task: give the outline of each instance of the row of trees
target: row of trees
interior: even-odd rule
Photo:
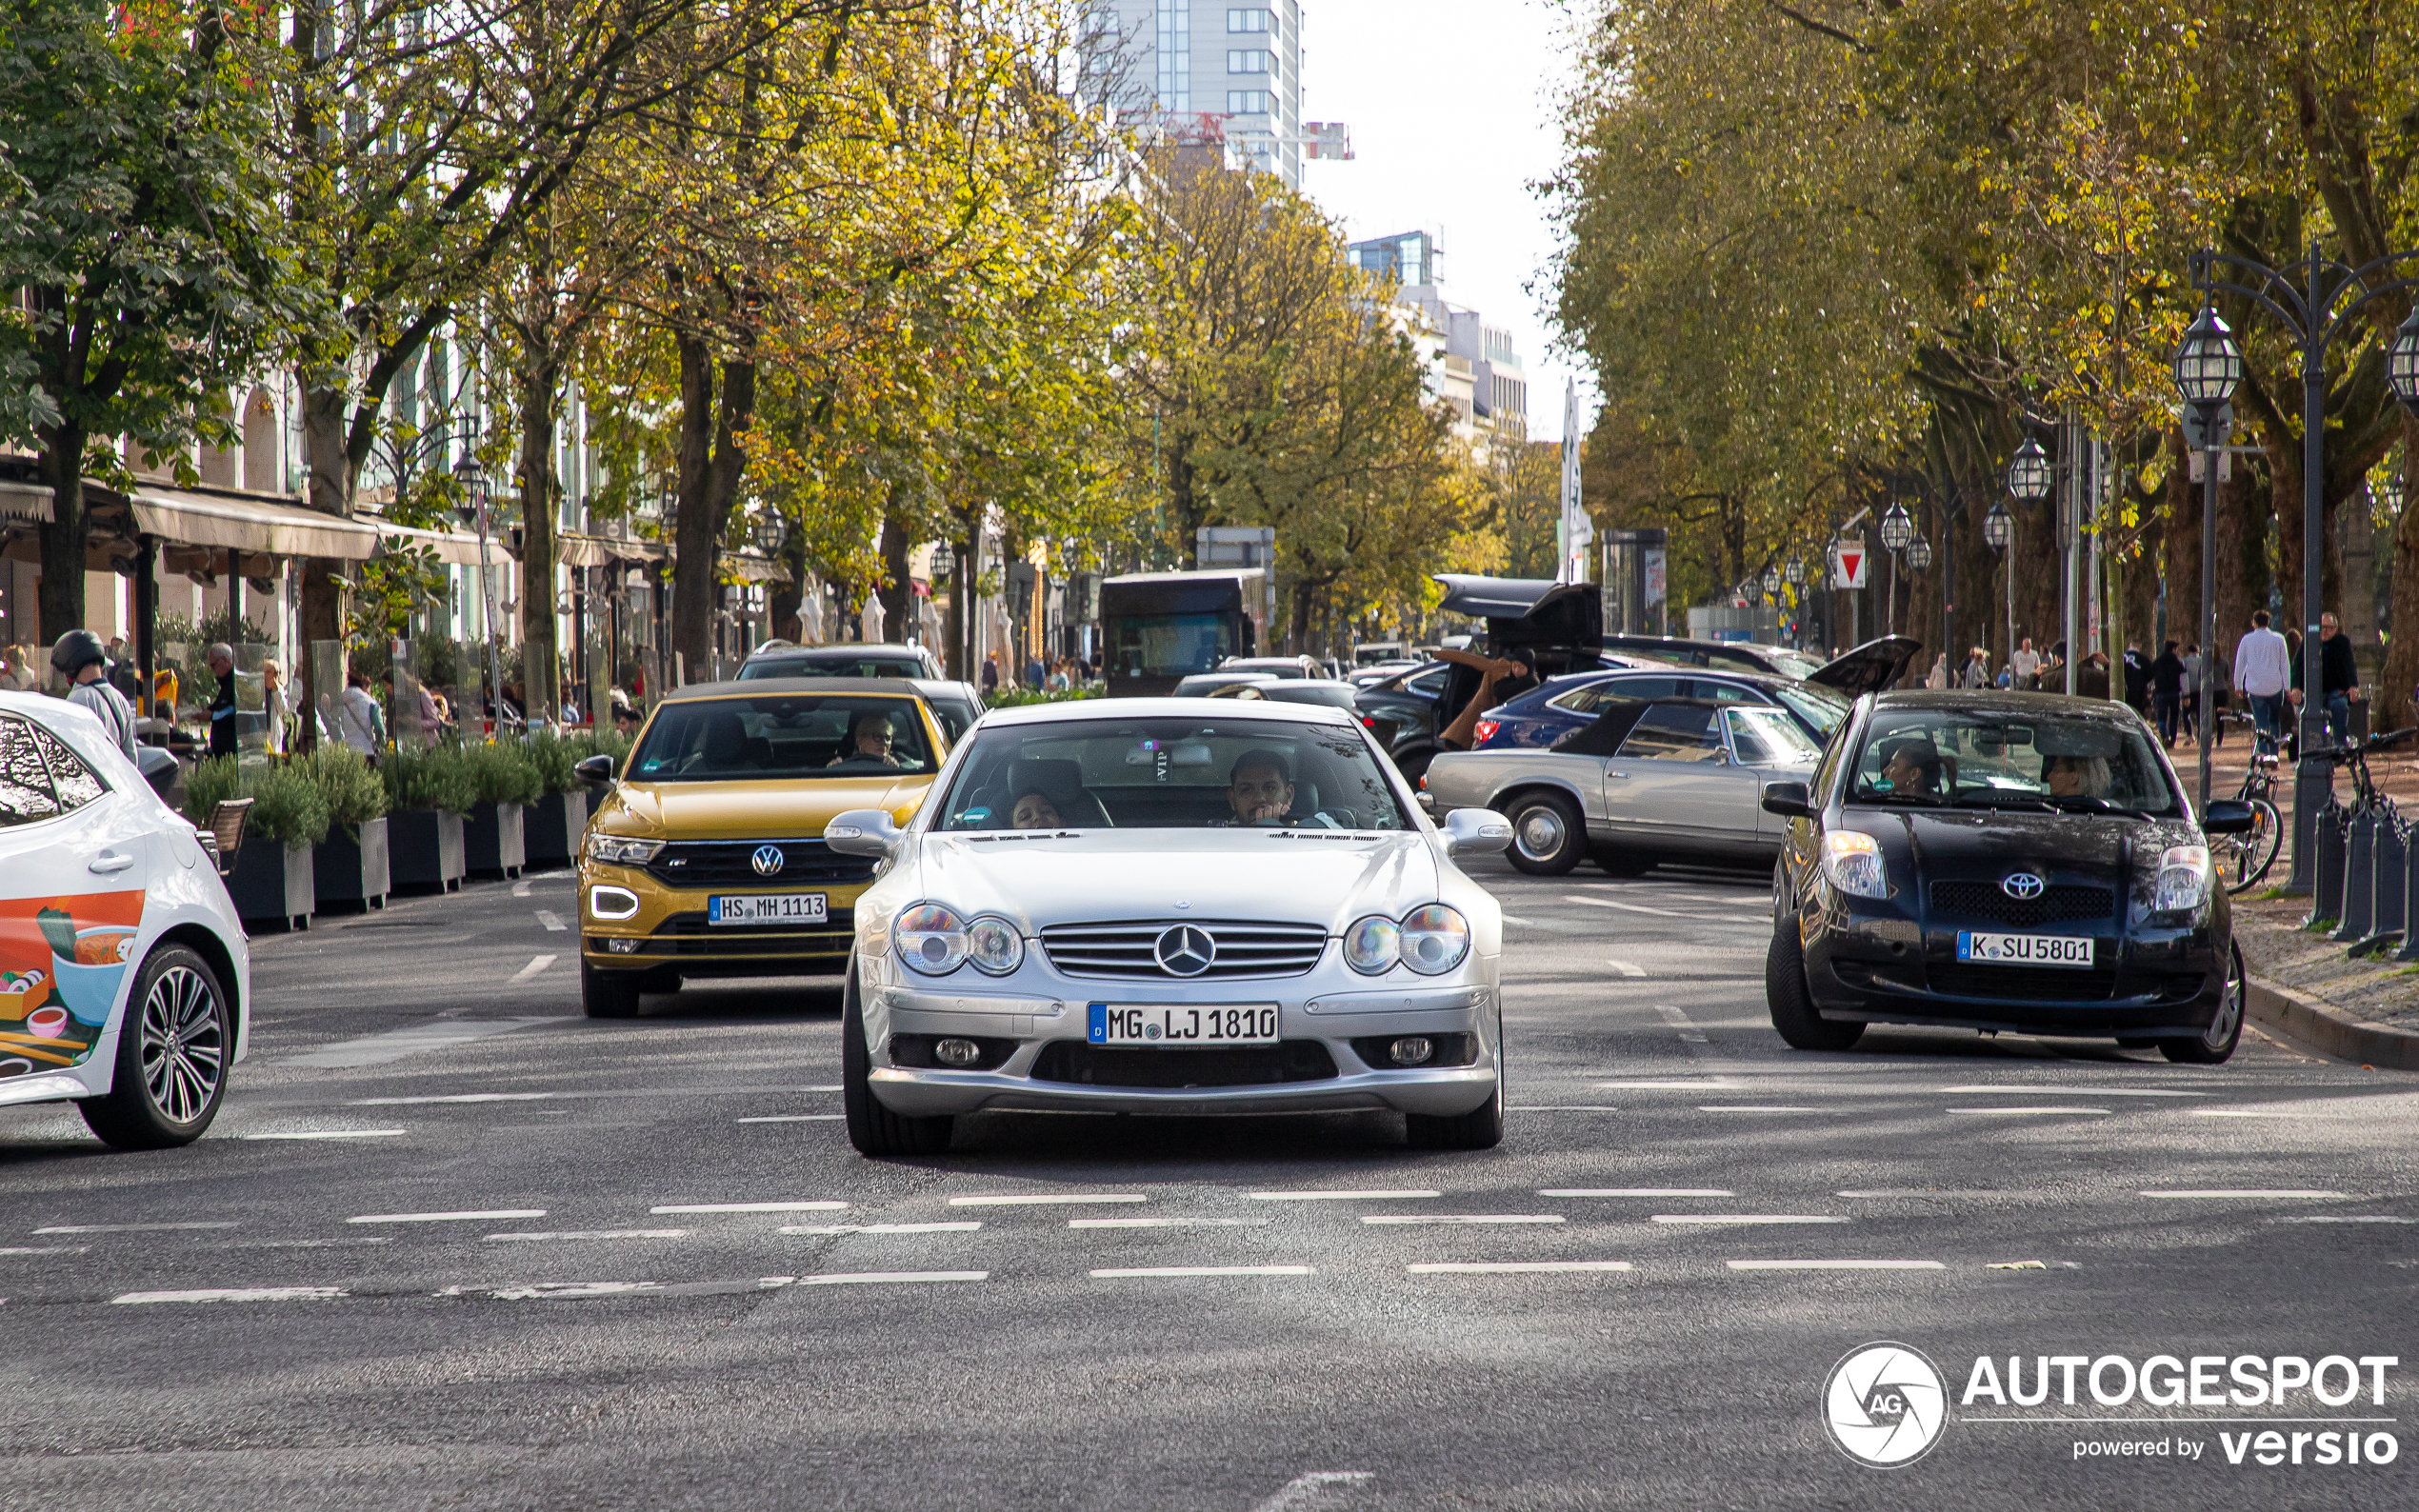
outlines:
[[[715,547],[771,519],[797,582],[810,568],[906,606],[910,551],[937,541],[951,585],[953,662],[968,666],[985,535],[1050,547],[1062,570],[1187,553],[1199,524],[1276,525],[1294,633],[1419,601],[1429,570],[1488,560],[1500,487],[1448,442],[1448,414],[1422,390],[1423,355],[1383,312],[1383,291],[1345,266],[1337,229],[1279,182],[1136,138],[1077,91],[1080,9],[1070,0],[466,0],[452,7],[28,0],[0,21],[0,285],[30,291],[0,323],[0,436],[37,453],[54,503],[45,535],[44,633],[83,622],[84,476],[123,479],[121,434],[166,459],[233,439],[223,394],[268,368],[290,369],[300,393],[309,503],[333,515],[358,513],[370,479],[389,518],[427,524],[453,505],[452,453],[467,445],[517,494],[524,539],[520,628],[532,666],[554,660],[554,530],[566,487],[557,423],[576,392],[606,464],[591,507],[629,513],[663,492],[675,562],[670,647],[704,666],[713,631]],[[322,561],[303,571],[303,635],[337,638],[349,583]]]
[[[2098,519],[2125,631],[2145,638],[2162,576],[2171,632],[2199,624],[2199,500],[2185,480],[2167,362],[2200,300],[2185,273],[2190,252],[2205,246],[2281,266],[2317,243],[2352,265],[2419,242],[2419,10],[2387,0],[2173,5],[2164,0],[1625,0],[1598,10],[1573,107],[1566,168],[1552,187],[1562,222],[1559,320],[1598,368],[1610,402],[1590,443],[1594,505],[1609,524],[1678,522],[1673,592],[1698,599],[1821,542],[1852,510],[1909,498],[1921,518],[1961,520],[1944,565],[1966,586],[1993,581],[1979,524],[2029,424],[2072,416],[2109,443],[2121,471]],[[2219,611],[2229,639],[2277,581],[2298,604],[2302,495],[2298,356],[2266,314],[2220,300],[2250,360],[2235,409],[2267,454],[2237,473],[2221,505]],[[2328,378],[2328,597],[2362,625],[2368,585],[2340,582],[2338,510],[2409,521],[2390,476],[2415,438],[2383,381],[2381,345],[2410,306],[2389,296],[2339,343]],[[2018,507],[2012,562],[2018,616],[2036,634],[2055,621],[2050,513]],[[2419,633],[2396,637],[2383,680],[2394,713],[2419,672]],[[1959,645],[1998,624],[1997,594],[1959,593]],[[2419,561],[2395,575],[2395,625],[2419,627]],[[2396,562],[2419,557],[2419,527],[2396,524]],[[1938,624],[1938,568],[1917,586]]]

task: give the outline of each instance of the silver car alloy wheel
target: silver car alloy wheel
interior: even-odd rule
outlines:
[[[2204,1038],[2204,1044],[2213,1050],[2223,1048],[2236,1032],[2243,1014],[2246,984],[2239,955],[2229,952],[2229,963],[2219,1007]]]
[[[162,1115],[177,1124],[190,1124],[210,1106],[223,1074],[225,1055],[224,1032],[215,987],[202,973],[180,964],[163,972],[152,984],[142,1006],[140,1026],[142,1071],[151,1101]]]
[[[1528,810],[1521,818],[1517,831],[1517,841],[1523,855],[1537,861],[1548,861],[1561,849],[1566,838],[1565,826],[1559,814],[1549,806],[1541,804]]]

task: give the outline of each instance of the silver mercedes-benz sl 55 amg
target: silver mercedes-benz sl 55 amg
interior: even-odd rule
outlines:
[[[1348,711],[1310,706],[1128,698],[990,712],[950,754],[928,799],[901,828],[884,809],[844,812],[825,831],[832,849],[881,858],[878,880],[856,903],[843,1020],[845,1104],[851,1142],[869,1156],[944,1149],[955,1116],[988,1108],[1184,1114],[1370,1109],[1402,1111],[1411,1143],[1444,1149],[1490,1147],[1502,1138],[1500,909],[1453,858],[1501,849],[1510,833],[1500,814],[1467,808],[1433,826],[1383,752]]]

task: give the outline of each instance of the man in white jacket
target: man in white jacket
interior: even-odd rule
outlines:
[[[2239,641],[2233,660],[2232,687],[2247,696],[2257,731],[2257,751],[2261,754],[2273,753],[2281,722],[2284,697],[2290,681],[2289,650],[2285,638],[2269,628],[2269,613],[2264,609],[2254,612],[2252,627]]]

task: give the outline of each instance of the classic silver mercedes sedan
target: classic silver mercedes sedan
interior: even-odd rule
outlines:
[[[991,712],[951,754],[925,804],[903,829],[880,809],[841,813],[824,832],[833,850],[880,857],[877,881],[856,902],[844,1008],[844,1100],[850,1141],[866,1155],[923,1154],[947,1147],[955,1115],[985,1109],[1202,1114],[1350,1109],[1401,1110],[1413,1144],[1444,1148],[1491,1147],[1502,1138],[1500,912],[1492,897],[1455,865],[1453,856],[1501,849],[1511,834],[1501,815],[1469,808],[1433,826],[1386,756],[1347,711],[1309,706],[1130,698]]]

